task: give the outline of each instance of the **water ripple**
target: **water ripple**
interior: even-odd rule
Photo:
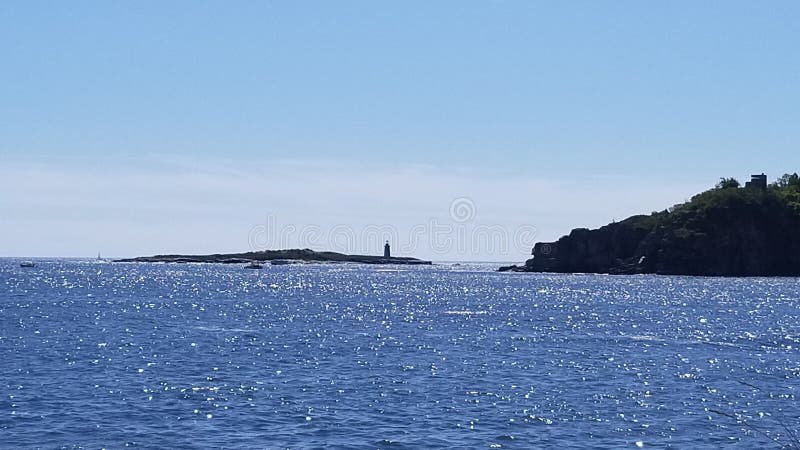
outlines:
[[[641,448],[756,448],[789,443],[800,422],[800,407],[795,397],[800,374],[800,290],[796,279],[723,279],[682,277],[500,274],[480,265],[385,268],[355,265],[274,266],[258,272],[224,265],[105,264],[86,261],[41,260],[35,269],[22,270],[14,260],[0,260],[0,357],[4,363],[0,383],[0,429],[5,447],[98,447],[453,448]]]

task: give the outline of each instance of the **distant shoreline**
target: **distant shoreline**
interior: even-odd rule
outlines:
[[[148,256],[113,260],[113,262],[136,263],[150,263],[154,262],[173,263],[209,263],[238,264],[268,262],[275,264],[287,264],[303,262],[344,262],[370,264],[431,265],[433,262],[410,257],[389,257],[366,255],[351,255],[334,252],[320,252],[308,249],[287,249],[285,250],[272,250],[253,252],[219,254],[197,255],[181,255],[177,254]]]

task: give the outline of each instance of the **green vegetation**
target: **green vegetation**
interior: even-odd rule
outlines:
[[[732,178],[721,178],[719,183],[716,185],[716,189],[718,189],[739,188],[741,186],[739,182],[739,181],[734,178],[730,177]]]
[[[786,174],[781,177],[774,183],[770,185],[769,190],[777,195],[790,207],[800,215],[800,176],[796,173],[790,174],[792,175]]]
[[[800,178],[797,173],[784,175],[765,189],[753,188],[742,188],[737,180],[733,178],[724,178],[712,189],[694,196],[689,202],[672,207],[672,212],[689,211],[697,213],[712,208],[732,208],[751,207],[762,208],[766,212],[771,210],[787,208],[800,213]]]
[[[778,179],[773,185],[777,188],[792,188],[796,190],[800,188],[800,176],[796,173],[790,174],[785,174]]]

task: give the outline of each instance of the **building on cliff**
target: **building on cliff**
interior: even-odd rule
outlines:
[[[763,173],[759,175],[751,175],[751,181],[745,183],[745,188],[750,188],[767,189],[767,176]]]
[[[391,257],[390,246],[389,241],[387,240],[384,246],[384,258],[389,258]]]

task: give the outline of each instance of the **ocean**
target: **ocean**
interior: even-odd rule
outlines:
[[[440,264],[420,267],[314,264],[247,270],[237,265],[114,264],[83,260],[38,260],[35,268],[21,268],[16,259],[0,259],[0,447],[5,448],[478,448],[716,448],[799,448],[800,424],[800,282],[797,278],[752,279],[496,273],[497,264]]]

